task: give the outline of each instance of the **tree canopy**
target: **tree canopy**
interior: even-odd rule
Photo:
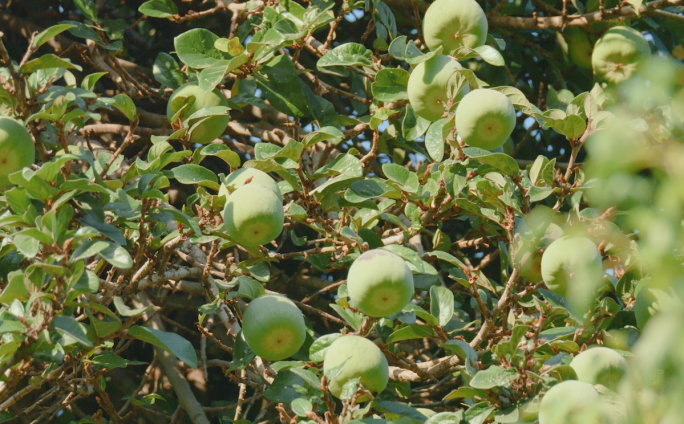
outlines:
[[[0,423],[288,423],[293,424],[676,423],[684,413],[684,143],[684,0],[594,0],[343,0],[0,0]]]

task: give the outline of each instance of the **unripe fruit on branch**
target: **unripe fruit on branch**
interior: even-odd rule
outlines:
[[[600,394],[591,384],[573,380],[567,380],[557,384],[550,389],[542,398],[539,409],[539,424],[598,424],[602,423],[601,410],[602,404]]]
[[[617,352],[607,347],[594,347],[583,352],[578,355],[571,361],[570,365],[575,371],[579,380],[594,385],[600,384],[615,392],[620,381],[630,373],[629,366],[625,358]]]
[[[175,90],[169,99],[167,106],[167,119],[171,120],[182,104],[179,98],[190,97],[194,97],[194,103],[183,112],[182,119],[186,119],[199,110],[204,108],[216,106],[228,106],[228,101],[218,89],[208,93],[204,93],[196,83],[187,83]],[[211,116],[196,127],[192,132],[190,141],[193,143],[204,144],[210,143],[214,140],[222,135],[228,125],[230,119],[229,115]]]
[[[282,198],[270,189],[258,184],[249,183],[244,185],[228,196],[223,214],[224,223],[228,234],[238,244],[248,247],[254,247],[271,242],[282,232],[284,221],[284,214],[282,204]]]
[[[573,63],[583,68],[592,69],[592,64],[591,60],[593,49],[593,43],[589,33],[579,27],[571,26],[566,28],[563,34],[567,42],[568,56]]]
[[[417,65],[410,75],[407,89],[410,103],[413,108],[418,115],[428,120],[433,122],[441,118],[447,110],[448,97],[447,92],[449,79],[455,71],[463,69],[461,65],[451,57],[443,55],[437,55]],[[469,92],[469,85],[466,83],[461,89],[454,100],[459,101],[465,94]]]
[[[241,168],[229,174],[225,180],[225,184],[231,192],[236,190],[244,185],[249,179],[249,184],[257,184],[269,189],[275,193],[279,197],[283,197],[275,180],[266,173],[260,170],[253,168]]]
[[[243,313],[242,329],[245,340],[252,351],[265,360],[276,361],[285,359],[296,353],[305,342],[306,334],[306,327],[303,314],[291,300],[281,295],[269,294],[253,299]]]
[[[395,254],[383,249],[376,249],[364,253],[354,261],[349,270],[347,284],[350,299],[361,312],[372,317],[386,317],[401,311],[411,300],[414,295],[414,286],[413,275],[403,259]]]
[[[648,43],[640,32],[630,27],[622,26],[612,28],[605,33],[595,44],[592,56],[592,66],[595,75],[598,79],[617,84],[626,80],[632,76],[636,70],[641,60],[650,54],[650,48]]]
[[[542,256],[541,273],[544,281],[549,289],[560,296],[567,297],[570,292],[569,283],[573,281],[594,282],[598,281],[602,275],[602,263],[601,256],[595,244],[590,240],[584,237],[575,237],[565,236],[551,243]]]
[[[516,124],[516,114],[515,109],[506,95],[498,91],[489,89],[478,89],[472,91],[463,97],[457,108],[455,122],[457,131],[462,140],[470,146],[488,150],[492,150],[503,145],[511,134]]]
[[[0,186],[5,186],[10,184],[8,177],[9,174],[19,171],[25,167],[29,167],[35,162],[35,148],[32,140],[26,127],[16,120],[6,117],[0,117]]]
[[[429,7],[423,19],[423,32],[426,45],[433,51],[442,46],[444,54],[448,54],[458,47],[465,46],[473,48],[483,45],[487,39],[488,25],[485,13],[475,0],[436,0]]]
[[[351,335],[341,337],[334,341],[327,350],[324,361],[324,372],[345,365],[340,373],[329,381],[328,389],[334,395],[339,398],[344,384],[351,379],[360,377],[360,382],[364,388],[376,394],[384,390],[388,383],[389,373],[388,362],[381,350],[371,341],[363,337]],[[359,401],[369,400],[362,397]]]
[[[528,281],[535,283],[543,279],[541,272],[541,265],[542,255],[538,250],[547,248],[551,243],[563,236],[564,233],[561,227],[553,223],[548,223],[543,233],[538,238],[523,220],[516,230],[516,234],[519,235],[514,246],[516,253],[515,258],[516,264],[520,264],[520,275]],[[534,233],[538,232],[542,228],[536,227]],[[528,255],[530,256],[523,264],[522,261]]]
[[[676,308],[681,309],[684,307],[675,294],[661,289],[653,288],[648,283],[639,290],[632,308],[635,314],[638,329],[643,330],[646,325],[651,318],[661,312]]]

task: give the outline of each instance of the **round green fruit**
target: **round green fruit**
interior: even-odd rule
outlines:
[[[184,111],[181,119],[186,119],[199,110],[204,108],[218,106],[228,106],[228,102],[218,89],[208,93],[203,92],[196,83],[187,83],[177,89],[170,97],[167,106],[167,119],[171,120],[182,104],[181,98],[194,97],[194,103]],[[214,140],[222,135],[228,125],[230,118],[228,115],[210,117],[196,127],[192,132],[190,141],[193,143],[204,144],[210,143]]]
[[[388,383],[389,377],[389,369],[387,360],[380,349],[371,341],[363,337],[350,335],[341,337],[333,342],[327,350],[324,361],[324,373],[344,365],[344,367],[340,373],[329,381],[328,390],[339,399],[344,384],[351,379],[358,378],[365,389],[376,394],[384,390]]]
[[[241,168],[229,174],[225,180],[225,184],[231,192],[236,190],[244,185],[249,179],[249,184],[255,184],[260,185],[273,191],[278,197],[282,197],[281,192],[275,180],[266,173],[260,170],[253,168]]]
[[[383,249],[376,249],[365,252],[354,261],[349,270],[347,282],[348,291],[350,299],[362,313],[374,317],[386,317],[401,311],[411,300],[414,295],[414,286],[413,275],[403,259],[395,254]]]
[[[639,290],[632,308],[635,314],[638,329],[643,330],[647,323],[652,317],[665,310],[675,307],[682,308],[681,304],[673,294],[661,289],[652,288],[647,284]]]
[[[538,282],[543,280],[541,272],[541,267],[542,255],[539,251],[547,248],[553,242],[563,236],[563,232],[562,228],[554,223],[547,223],[542,234],[534,234],[541,229],[536,227],[534,232],[523,220],[516,232],[520,237],[520,242],[516,243],[516,262],[522,261],[525,255],[529,253],[530,257],[521,266],[519,274],[529,282]]]
[[[416,113],[420,116],[428,120],[433,122],[441,118],[447,110],[447,103],[449,99],[447,95],[448,82],[454,72],[463,69],[461,65],[451,57],[443,55],[437,55],[417,65],[410,75],[407,89],[410,103]],[[461,89],[453,101],[459,101],[469,90],[469,85],[466,83]]]
[[[487,150],[492,150],[503,145],[511,134],[516,124],[516,111],[508,97],[501,92],[489,89],[476,89],[465,95],[457,107],[455,123],[458,134],[468,146],[481,148]]]
[[[601,398],[598,391],[589,383],[572,380],[566,380],[555,385],[543,396],[539,408],[539,424],[598,424],[602,423]]]
[[[607,347],[594,347],[583,352],[578,355],[571,361],[570,365],[575,371],[579,380],[594,385],[600,384],[611,390],[615,391],[621,379],[629,374],[629,365],[623,356],[617,352]]]
[[[35,162],[35,147],[27,129],[19,122],[13,119],[6,117],[0,117],[0,186],[5,186],[11,184],[7,175],[21,170],[26,167],[30,167]]]
[[[276,361],[285,359],[296,353],[305,342],[306,334],[306,327],[303,314],[291,300],[282,295],[268,294],[252,300],[243,313],[242,329],[245,340],[252,351],[265,360]]]
[[[572,26],[565,29],[564,35],[568,45],[568,56],[573,63],[583,68],[592,69],[592,64],[591,59],[594,46],[590,38],[589,33],[576,26]]]
[[[441,46],[445,55],[462,46],[473,48],[483,45],[487,39],[488,23],[484,12],[475,0],[436,0],[429,7],[424,16],[423,23],[423,32],[425,41],[430,50],[435,50]]]
[[[551,243],[542,256],[541,267],[542,277],[548,288],[559,296],[567,297],[569,293],[569,283],[576,279],[586,281],[598,281],[602,274],[602,263],[601,256],[595,244],[589,239],[582,237],[573,237],[565,236]]]
[[[630,27],[620,26],[609,29],[595,44],[592,56],[592,66],[595,75],[598,79],[617,84],[622,82],[630,78],[637,68],[641,60],[650,54],[650,48],[648,43],[641,33]]]
[[[256,247],[271,242],[282,232],[284,221],[284,215],[281,197],[277,195],[270,189],[260,185],[251,183],[244,185],[227,197],[223,215],[226,231],[235,242],[245,247]]]

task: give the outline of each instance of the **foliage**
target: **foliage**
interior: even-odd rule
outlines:
[[[485,46],[429,51],[424,45],[420,23],[429,4],[421,1],[212,1],[15,0],[2,9],[0,48],[0,112],[25,124],[37,149],[36,163],[10,175],[0,198],[0,422],[115,423],[301,422],[305,424],[386,423],[534,423],[541,398],[558,383],[578,378],[570,364],[574,356],[594,345],[608,346],[628,358],[631,372],[614,392],[598,386],[601,397],[626,423],[677,423],[684,412],[684,308],[675,300],[639,327],[632,308],[640,290],[655,289],[683,299],[684,123],[684,8],[681,0],[609,2],[548,0],[481,2],[490,27]],[[239,168],[255,168],[275,177],[284,203],[285,228],[273,243],[254,247],[237,245],[225,229],[222,212],[232,188],[226,177]],[[345,278],[352,262],[367,250],[382,248],[402,257],[413,274],[415,297],[401,312],[380,319],[363,315],[350,300]],[[566,26],[580,29],[593,44],[617,17],[646,36],[652,51],[628,80],[617,86],[595,80],[592,71],[572,63]],[[288,360],[269,362],[253,354],[241,332],[242,313],[252,300],[269,292],[287,295],[305,315],[307,340]],[[569,279],[568,299],[519,275],[526,262],[540,258],[545,230],[552,221],[566,234],[586,237],[596,245],[604,263],[601,279]],[[510,141],[494,152],[464,145],[454,127],[455,95],[465,85],[501,91],[516,108],[517,119]],[[357,378],[347,381],[336,400],[326,387],[344,368],[322,369],[327,348],[344,334],[357,334],[375,342],[389,363],[389,386],[372,397]],[[448,80],[448,114],[433,123],[418,115],[408,101],[407,86],[412,69],[438,54],[450,54],[464,66]],[[166,108],[173,91],[191,81],[207,94],[218,88],[227,98],[226,105],[191,110],[195,97],[178,97],[167,120]],[[227,122],[221,137],[206,145],[191,144],[192,131]],[[607,411],[588,408],[581,419]]]

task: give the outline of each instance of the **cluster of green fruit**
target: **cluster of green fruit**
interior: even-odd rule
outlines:
[[[650,48],[648,42],[640,32],[628,26],[618,26],[609,29],[598,39],[578,27],[568,27],[564,33],[567,44],[567,54],[572,62],[583,68],[592,69],[597,79],[610,83],[617,84],[627,80],[635,73],[640,62],[646,57],[650,55]]]
[[[411,271],[402,258],[395,254],[382,249],[376,249],[364,253],[355,260],[350,268],[347,281],[350,303],[366,315],[374,317],[387,317],[398,313],[412,300],[414,293],[414,283]],[[282,360],[295,354],[303,345],[306,337],[306,328],[303,315],[294,302],[283,296],[270,294],[256,298],[250,303],[243,314],[243,334],[246,342],[253,352],[267,360]],[[349,335],[339,338],[328,348],[324,361],[324,371],[344,367],[330,382],[329,391],[339,397],[345,382],[358,377],[364,388],[374,393],[378,393],[386,387],[389,377],[389,370],[387,361],[381,350],[372,342],[360,336]]]
[[[478,89],[471,91],[468,84],[463,85],[454,98],[449,98],[448,87],[452,75],[463,68],[456,60],[442,53],[420,63],[413,69],[408,82],[408,95],[411,106],[419,116],[433,122],[445,116],[456,102],[459,102],[455,114],[455,124],[459,137],[470,146],[490,150],[496,149],[502,146],[510,136],[516,124],[516,112],[508,97],[499,91],[488,89]],[[425,15],[423,32],[427,46],[433,51],[441,48],[447,54],[461,47],[475,48],[484,45],[488,32],[488,24],[483,10],[475,0],[437,0],[430,5]]]
[[[183,124],[190,127],[190,142],[204,145],[210,143],[221,136],[228,126],[230,119],[229,115],[216,115],[208,117],[200,116],[194,114],[202,109],[219,106],[228,107],[228,101],[222,93],[217,89],[207,93],[201,90],[198,84],[194,82],[190,82],[183,85],[174,91],[167,104],[167,117],[170,122],[175,123],[180,119]],[[182,111],[183,105],[187,105]]]
[[[26,167],[30,167],[35,162],[35,148],[31,137],[25,126],[19,121],[6,117],[0,117],[0,187],[9,185],[10,183],[8,176],[13,173],[21,170]]]

